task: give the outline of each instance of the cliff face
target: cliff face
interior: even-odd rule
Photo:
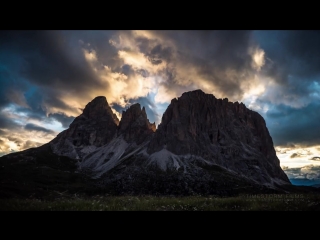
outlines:
[[[288,179],[280,167],[280,163],[273,146],[273,142],[265,123],[264,119],[257,113],[246,108],[244,104],[236,102],[236,103],[229,102],[228,99],[216,99],[212,94],[206,94],[200,90],[183,93],[179,99],[173,99],[163,115],[161,123],[158,128],[148,147],[147,153],[151,154],[165,149],[176,155],[185,155],[189,154],[201,157],[221,166],[231,169],[239,173],[253,178],[260,182],[268,182],[270,178],[276,178],[288,182]]]
[[[218,189],[233,188],[241,181],[245,187],[252,184],[272,186],[291,183],[281,168],[273,146],[272,138],[269,133],[264,120],[258,113],[250,110],[243,104],[229,102],[228,99],[217,99],[211,94],[206,94],[200,90],[183,93],[181,97],[172,100],[164,114],[158,129],[148,121],[145,109],[138,104],[134,104],[124,111],[120,122],[109,106],[105,97],[97,97],[86,106],[82,114],[75,119],[68,129],[59,134],[50,144],[54,153],[60,156],[66,156],[78,160],[78,167],[80,171],[90,171],[92,177],[103,181],[104,186],[112,186],[126,193],[134,190],[141,193],[152,193],[148,192],[150,188],[169,193],[173,193],[180,190],[188,194],[193,192],[214,194]],[[163,182],[163,186],[158,189],[156,182]]]

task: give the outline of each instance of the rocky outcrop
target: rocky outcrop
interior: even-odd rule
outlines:
[[[156,128],[155,123],[151,124],[148,119],[146,113],[144,106],[141,110],[141,107],[139,103],[137,103],[132,105],[127,110],[122,112],[122,117],[119,126],[119,135],[121,134],[123,135],[125,140],[129,142],[134,141],[138,144],[142,143],[147,137],[152,135],[155,132]]]
[[[93,150],[110,142],[116,135],[119,122],[118,118],[112,111],[105,97],[99,96],[94,99],[85,106],[82,114],[75,118],[73,122],[70,124],[69,128],[62,132],[53,140],[50,143],[54,152],[55,153],[63,156],[67,156],[76,159],[80,159],[85,154],[81,150],[86,147],[89,147]]]
[[[276,155],[273,145],[272,139],[269,133],[264,120],[258,113],[248,109],[243,103],[235,103],[229,102],[227,98],[223,99],[217,99],[211,94],[206,94],[200,90],[187,92],[177,99],[173,99],[163,115],[161,123],[158,128],[148,147],[147,154],[153,154],[164,149],[176,155],[185,155],[189,154],[200,157],[221,166],[253,179],[261,183],[276,181],[289,183],[288,178],[280,167],[280,162]]]

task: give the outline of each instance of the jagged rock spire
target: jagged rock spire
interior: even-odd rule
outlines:
[[[131,140],[135,140],[139,143],[154,132],[155,130],[155,124],[151,124],[148,119],[144,106],[141,110],[141,107],[139,103],[136,103],[132,105],[125,111],[123,111],[121,120],[119,124],[119,134],[123,134],[125,138],[125,140],[129,141]]]

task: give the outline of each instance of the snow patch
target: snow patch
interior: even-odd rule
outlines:
[[[179,158],[179,157],[171,152],[164,148],[164,149],[161,150],[150,155],[149,159],[150,161],[148,165],[153,163],[154,164],[155,164],[160,168],[165,171],[167,170],[169,164],[172,163],[177,168],[175,169],[179,169],[180,166],[178,162]]]
[[[173,169],[177,170],[182,167],[184,168],[184,173],[187,173],[187,168],[192,164],[191,168],[195,168],[194,167],[192,163],[191,164],[192,160],[196,160],[201,161],[209,165],[212,165],[213,163],[208,161],[203,158],[202,157],[189,154],[185,155],[177,155],[169,151],[165,148],[163,148],[163,149],[150,155],[149,157],[149,161],[148,165],[153,164],[157,165],[158,167],[164,171],[168,169]]]

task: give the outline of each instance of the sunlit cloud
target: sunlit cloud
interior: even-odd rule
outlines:
[[[100,80],[102,84],[106,84],[104,89],[95,89],[89,94],[93,96],[92,97],[100,95],[107,96],[107,100],[111,105],[115,103],[123,107],[127,107],[129,99],[134,99],[142,96],[146,96],[151,90],[154,86],[154,83],[151,78],[146,78],[135,72],[130,75],[126,75],[120,72],[114,71],[108,66],[104,65],[98,61],[96,57],[94,52],[92,52],[90,57],[86,57],[91,66],[96,72],[97,76]],[[136,71],[140,69],[139,60],[139,58],[134,66],[134,70]],[[88,52],[84,50],[85,55],[90,56]],[[123,65],[128,64],[125,60]],[[124,54],[124,59],[128,56]],[[142,60],[145,57],[141,56]]]
[[[317,158],[315,157],[320,156],[319,145],[317,146],[312,146],[308,147],[296,145],[293,147],[279,147],[281,146],[276,147],[276,152],[279,159],[282,167],[287,167],[292,168],[303,167],[307,165],[311,165],[312,164],[316,166],[320,165],[320,161],[319,163],[311,158]]]
[[[36,131],[30,131],[22,128],[20,129],[16,129],[19,131],[4,131],[4,133],[0,138],[0,145],[1,149],[0,152],[0,156],[3,155],[7,154],[8,152],[12,152],[21,151],[27,149],[31,147],[37,147],[42,145],[52,140],[57,134],[52,133],[52,134]]]
[[[27,129],[23,127],[21,127],[14,130],[2,130],[0,140],[0,145],[1,149],[0,152],[0,156],[9,153],[7,152],[12,152],[21,151],[27,149],[31,147],[37,147],[44,144],[48,142],[57,135],[57,132],[50,130],[47,131],[39,130],[34,129],[34,130]]]
[[[265,63],[265,53],[262,49],[255,47],[257,48],[249,48],[249,53],[250,53],[252,57],[252,61],[251,63],[252,67],[258,71],[260,71],[260,70]]]
[[[42,120],[32,119],[26,114],[22,112],[17,111],[16,105],[10,105],[9,107],[5,108],[0,111],[1,116],[3,116],[14,124],[10,128],[6,127],[0,127],[0,156],[6,154],[10,152],[20,151],[32,147],[36,147],[46,143],[53,139],[58,133],[64,129],[59,122],[52,119]]]

